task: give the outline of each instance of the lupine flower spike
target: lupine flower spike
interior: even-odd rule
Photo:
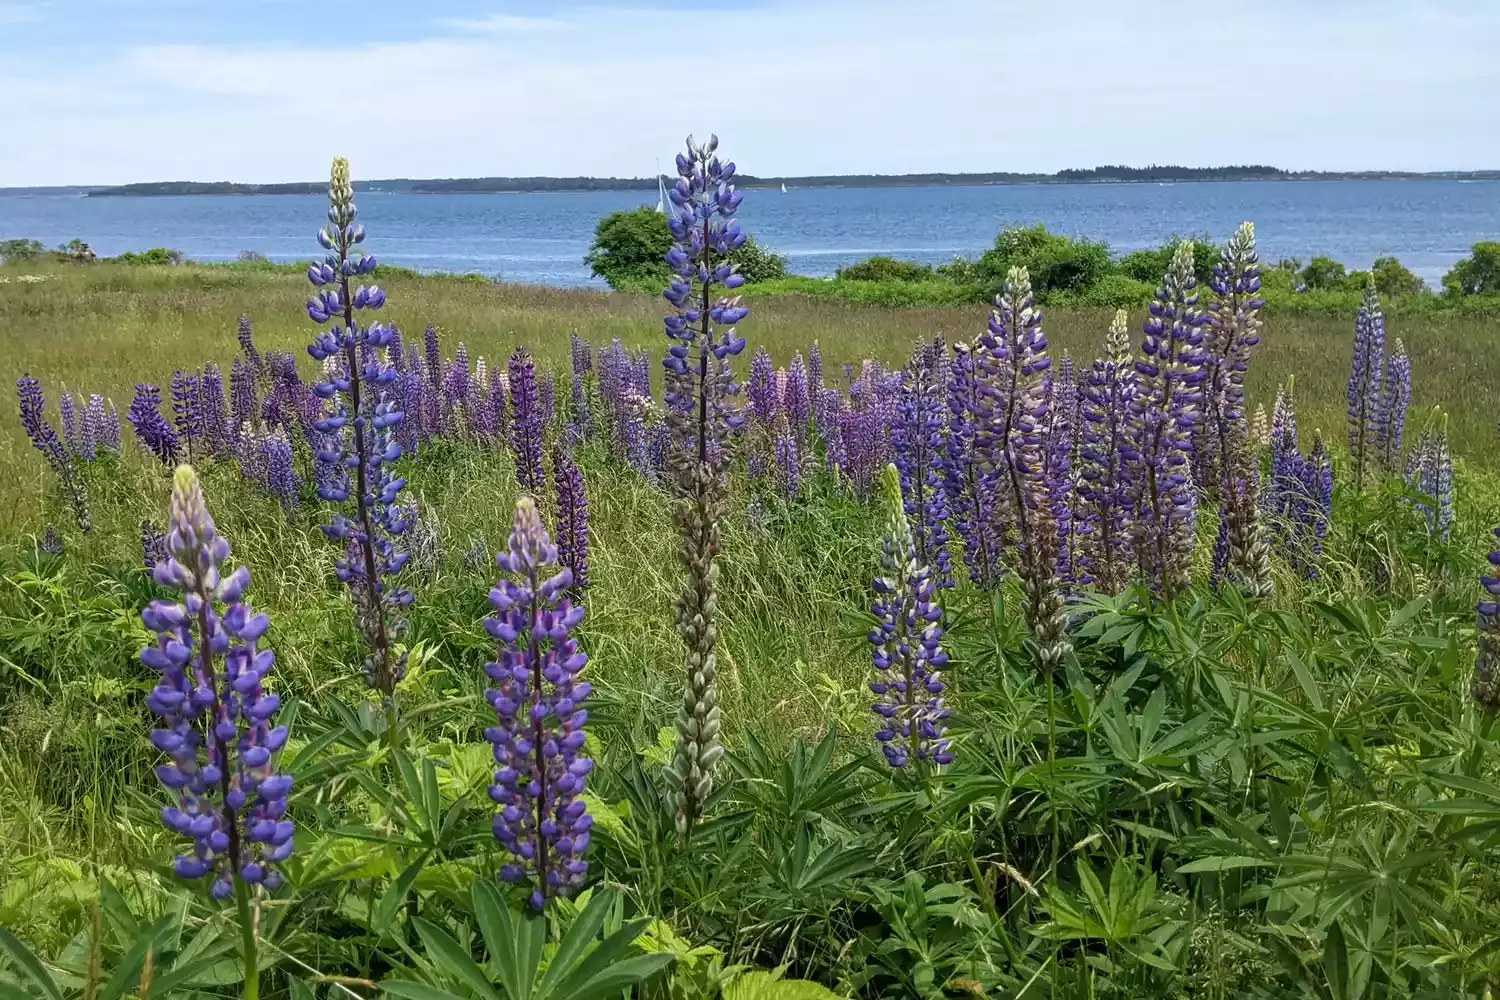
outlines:
[[[735,166],[716,157],[717,136],[700,145],[689,136],[686,153],[677,155],[678,180],[672,189],[669,225],[675,244],[665,259],[674,274],[664,296],[677,312],[664,320],[670,344],[664,364],[668,437],[666,466],[677,501],[675,519],[682,541],[681,559],[688,572],[688,584],[677,605],[677,624],[684,641],[686,683],[678,721],[676,752],[666,772],[680,836],[686,837],[703,813],[713,789],[713,774],[722,753],[716,683],[717,649],[717,558],[721,527],[728,514],[726,474],[732,436],[743,422],[732,401],[736,390],[730,360],[746,346],[735,327],[749,312],[737,296],[720,296],[716,289],[732,292],[744,283],[728,256],[748,238],[733,217],[744,195],[733,186]]]
[[[578,597],[589,585],[588,565],[589,557],[589,510],[583,475],[566,441],[560,439],[554,447],[553,461],[557,506],[557,541],[560,563],[572,572],[571,594]]]
[[[884,480],[888,520],[880,555],[880,574],[874,579],[876,627],[869,632],[876,678],[869,687],[877,697],[873,709],[883,722],[875,737],[890,766],[900,769],[914,763],[931,767],[951,764],[953,757],[945,723],[949,713],[942,702],[946,684],[939,676],[948,659],[942,648],[942,610],[935,600],[935,582],[930,568],[919,560],[916,542],[907,517],[901,474],[894,465],[889,465]]]
[[[308,268],[309,281],[321,291],[307,302],[307,313],[314,322],[333,324],[307,348],[313,359],[325,363],[325,379],[313,388],[319,398],[334,401],[334,411],[312,425],[324,442],[317,456],[324,469],[318,495],[328,502],[345,503],[353,495],[355,510],[353,519],[339,511],[323,530],[332,539],[343,544],[345,555],[335,563],[340,579],[350,587],[362,633],[370,652],[364,665],[367,684],[381,692],[387,710],[388,740],[396,740],[395,686],[404,673],[406,654],[395,647],[404,627],[403,614],[413,596],[393,582],[409,558],[395,544],[409,526],[396,502],[406,480],[393,474],[390,467],[403,453],[393,434],[404,418],[390,391],[397,376],[384,357],[396,334],[379,320],[362,327],[356,320],[356,311],[380,309],[386,302],[385,292],[375,285],[350,288],[350,278],[372,274],[377,260],[355,249],[366,237],[363,225],[358,224],[347,160],[336,158],[331,171],[329,224],[317,234],[328,255]]]
[[[512,858],[499,873],[508,883],[530,882],[530,904],[540,912],[551,897],[570,895],[584,881],[592,820],[582,795],[593,761],[583,755],[590,683],[579,678],[588,660],[571,634],[585,613],[566,596],[573,583],[571,570],[558,566],[558,551],[548,537],[532,498],[523,495],[516,503],[514,525],[507,549],[498,555],[499,569],[516,579],[503,578],[489,594],[494,613],[484,621],[486,628],[499,643],[499,659],[484,666],[495,686],[485,693],[498,722],[486,731],[497,767],[489,794],[500,808],[493,822],[494,834]]]
[[[1078,488],[1081,510],[1074,520],[1088,580],[1103,593],[1117,594],[1131,582],[1131,495],[1126,464],[1126,436],[1130,429],[1130,407],[1136,388],[1137,375],[1131,353],[1127,313],[1119,309],[1106,336],[1106,357],[1095,360],[1081,387],[1080,411],[1082,420]]]
[[[907,370],[896,422],[892,429],[895,463],[900,473],[906,512],[916,543],[918,561],[931,568],[938,587],[953,587],[951,559],[947,546],[949,539],[946,525],[949,513],[942,477],[946,423],[945,387],[938,380],[935,350],[928,344],[920,344]]]
[[[1368,278],[1363,302],[1356,316],[1353,361],[1347,392],[1348,412],[1348,439],[1355,479],[1355,489],[1362,488],[1378,457],[1387,423],[1382,396],[1386,330],[1372,273]]]
[[[74,458],[45,416],[45,397],[38,381],[28,373],[16,382],[21,420],[28,438],[58,476],[64,497],[68,503],[81,530],[85,533],[91,532],[92,524],[85,488],[79,477]]]
[[[285,727],[271,725],[280,700],[262,686],[275,663],[274,651],[257,647],[270,622],[242,600],[251,578],[246,567],[225,573],[230,544],[216,529],[192,467],[180,465],[174,477],[164,558],[156,563],[152,574],[159,585],[182,594],[181,601],[152,601],[141,617],[157,638],[141,652],[141,661],[160,676],[146,703],[160,721],[150,740],[171,761],[156,769],[161,782],[176,795],[175,804],[162,808],[161,819],[170,830],[192,840],[191,850],[176,857],[174,869],[184,879],[211,877],[211,895],[221,900],[235,894],[243,929],[246,997],[257,997],[258,985],[249,886],[278,887],[282,878],[276,867],[293,852],[293,824],[285,818],[292,777],[275,771],[275,759],[289,736]]]
[[[1478,650],[1470,694],[1482,712],[1491,718],[1500,712],[1500,527],[1496,527],[1493,532],[1497,540],[1496,548],[1487,555],[1488,568],[1479,581],[1484,592],[1476,607],[1478,637]]]

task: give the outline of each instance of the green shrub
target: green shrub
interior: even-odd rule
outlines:
[[[614,289],[622,291],[659,292],[666,286],[670,272],[664,260],[673,243],[666,216],[649,206],[637,209],[612,213],[599,220],[590,249],[584,258],[594,276],[602,278]],[[786,276],[784,258],[757,244],[752,237],[729,257],[748,283],[772,280]]]
[[[1312,258],[1300,274],[1302,282],[1308,290],[1332,290],[1344,285],[1348,277],[1345,265],[1325,255],[1319,255]]]
[[[1220,247],[1206,236],[1181,237],[1173,235],[1156,248],[1133,251],[1121,258],[1116,267],[1122,275],[1135,281],[1148,283],[1154,288],[1160,284],[1180,243],[1186,240],[1193,244],[1195,276],[1200,285],[1206,284],[1211,276],[1213,267],[1220,257]]]
[[[998,235],[992,248],[984,253],[977,264],[982,283],[991,294],[999,291],[1010,268],[1016,266],[1028,269],[1033,287],[1041,299],[1054,292],[1077,292],[1092,287],[1111,270],[1112,264],[1106,243],[1074,239],[1048,232],[1041,224],[1031,228],[1008,228]]]
[[[934,271],[931,267],[915,262],[894,259],[886,256],[877,256],[837,270],[837,278],[846,280],[890,281],[919,281],[932,279]]]
[[[1500,242],[1487,241],[1474,244],[1470,256],[1459,261],[1443,278],[1444,289],[1450,294],[1463,296],[1492,294],[1500,291]]]
[[[1426,283],[1403,265],[1394,257],[1379,257],[1374,262],[1371,270],[1374,276],[1376,289],[1380,294],[1388,296],[1421,294],[1428,291]]]
[[[165,248],[155,248],[137,253],[128,251],[119,255],[115,260],[120,263],[135,265],[158,266],[177,266],[182,264],[184,260],[183,254],[179,251]]]
[[[1048,304],[1055,307],[1096,308],[1124,308],[1144,306],[1150,302],[1160,277],[1155,282],[1139,280],[1122,273],[1111,273],[1089,288],[1076,292],[1054,293],[1048,300]]]
[[[977,261],[966,258],[960,255],[955,255],[954,259],[949,263],[937,266],[933,271],[936,276],[958,284],[976,286],[982,283],[982,279]]]
[[[28,261],[33,261],[39,258],[43,252],[43,246],[40,241],[25,239],[11,239],[0,242],[0,262],[6,263]]]

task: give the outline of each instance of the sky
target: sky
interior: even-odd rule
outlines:
[[[758,175],[1046,170],[1101,165],[1264,163],[1291,169],[1500,169],[1500,4],[1482,0],[1259,0],[1250,4],[1172,0],[756,0],[744,3],[409,0],[0,0],[0,186],[107,184],[154,180],[296,181],[322,179],[334,154],[350,158],[356,178],[552,175],[649,176],[670,160],[689,132],[715,132],[743,171]]]

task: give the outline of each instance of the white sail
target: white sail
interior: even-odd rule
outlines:
[[[661,214],[667,214],[667,200],[663,176],[659,170],[659,160],[657,163],[657,170],[659,199],[656,207],[656,211]]]
[[[787,193],[787,188],[784,182],[781,185],[781,193]]]

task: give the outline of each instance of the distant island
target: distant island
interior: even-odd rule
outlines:
[[[1139,167],[1112,165],[1083,169],[1066,169],[1051,173],[1008,172],[822,175],[771,177],[738,174],[740,186],[752,188],[862,188],[1055,184],[1180,183],[1238,181],[1422,180],[1500,180],[1500,170],[1420,172],[1396,171],[1291,171],[1264,165],[1201,167],[1158,165]],[[355,182],[356,191],[382,193],[495,193],[657,190],[657,177],[635,178],[603,177],[499,177],[436,179],[401,178]],[[25,194],[75,193],[86,197],[137,197],[203,195],[314,195],[326,193],[326,182],[299,182],[260,184],[227,182],[165,181],[94,187],[0,189],[0,193]]]

